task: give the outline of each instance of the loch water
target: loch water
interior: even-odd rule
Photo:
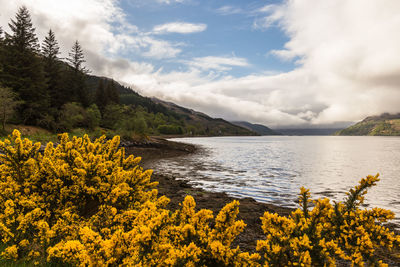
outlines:
[[[396,217],[400,219],[400,137],[346,136],[262,136],[258,137],[224,137],[186,138],[172,139],[175,141],[193,144],[201,147],[200,153],[161,160],[154,170],[173,175],[178,179],[186,180],[195,187],[199,187],[209,191],[224,192],[236,197],[250,197],[261,202],[270,203],[287,207],[297,207],[297,198],[301,185],[309,189],[313,198],[328,197],[333,200],[342,200],[346,197],[346,193],[351,187],[355,186],[362,177],[379,173],[381,179],[375,187],[370,190],[366,196],[365,207],[378,207],[390,209],[396,213]]]

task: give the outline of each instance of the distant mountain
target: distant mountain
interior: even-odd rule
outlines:
[[[260,135],[280,135],[282,134],[278,132],[273,130],[266,126],[259,124],[253,124],[249,122],[243,121],[232,121],[231,123],[257,133]]]
[[[277,131],[284,135],[299,136],[320,136],[333,135],[338,131],[342,129],[343,128],[320,128],[310,129],[306,128],[308,129],[275,129],[275,131]]]
[[[255,132],[240,126],[235,125],[223,119],[219,118],[213,118],[203,113],[186,108],[182,107],[171,102],[163,101],[159,99],[155,98],[150,98],[154,103],[163,106],[172,112],[179,115],[185,122],[185,124],[190,125],[198,130],[200,128],[203,135],[218,136],[222,136],[233,135],[237,136],[242,135],[253,135],[259,135]]]
[[[336,132],[336,135],[354,135],[359,136],[363,135],[378,136],[400,136],[400,113],[394,114],[385,113],[379,116],[371,116],[366,118],[362,121],[357,123],[354,125],[342,130]]]

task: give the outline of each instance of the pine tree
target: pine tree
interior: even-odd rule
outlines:
[[[115,85],[115,84],[114,80],[111,80],[111,82],[108,82],[106,90],[106,94],[108,102],[109,103],[119,104],[119,94]]]
[[[36,124],[41,117],[45,115],[48,110],[48,96],[46,88],[46,82],[43,70],[42,61],[38,54],[39,48],[38,40],[35,33],[35,29],[32,24],[30,14],[26,7],[21,7],[16,15],[16,18],[9,23],[11,34],[5,33],[3,59],[3,70],[0,79],[5,87],[8,87],[18,94],[23,103],[19,108],[19,116],[24,124]]]
[[[107,104],[107,99],[104,86],[104,82],[103,79],[100,79],[97,89],[96,88],[95,101],[96,105],[97,105],[101,112],[103,112],[105,107]]]
[[[72,100],[78,102],[82,103],[82,105],[86,107],[89,105],[89,101],[88,90],[86,84],[86,76],[89,72],[87,68],[82,65],[85,61],[83,51],[78,41],[76,41],[73,46],[69,55],[68,61],[71,68],[72,68],[69,79],[69,83],[71,87],[73,98]]]
[[[35,29],[32,24],[30,14],[28,10],[24,5],[18,11],[16,15],[16,20],[11,20],[11,23],[8,24],[13,34],[12,36],[6,33],[6,38],[11,46],[18,50],[18,51],[22,53],[27,51],[36,53],[39,52],[39,46],[38,39],[35,33]]]
[[[60,59],[57,57],[60,53],[58,43],[55,37],[54,32],[50,29],[47,36],[45,38],[42,47],[42,54],[44,58],[44,69],[46,77],[47,83],[47,90],[50,96],[50,103],[51,107],[59,108],[65,103],[67,98],[67,94],[63,92],[63,89],[60,83],[61,74],[61,70]]]
[[[81,72],[80,73],[88,74],[89,72],[89,70],[85,67],[83,65],[86,61],[85,62],[83,51],[79,42],[76,40],[71,50],[71,52],[69,52],[69,58],[67,58],[67,60],[70,64],[75,72],[77,73]]]

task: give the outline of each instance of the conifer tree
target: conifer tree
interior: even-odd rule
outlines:
[[[48,33],[43,42],[42,49],[42,54],[44,57],[44,69],[47,80],[47,90],[50,96],[50,105],[53,107],[58,108],[62,106],[65,102],[67,94],[64,94],[62,88],[60,84],[61,72],[60,60],[58,56],[60,54],[59,47],[57,40],[56,40],[54,32],[50,29]]]
[[[112,103],[111,102],[115,104],[119,104],[119,94],[115,85],[114,80],[111,80],[111,82],[108,82],[106,90],[106,94],[108,103]]]
[[[43,70],[42,60],[38,55],[39,49],[39,45],[28,9],[23,6],[18,11],[16,15],[15,20],[11,20],[9,24],[12,33],[5,33],[3,60],[3,71],[1,74],[1,79],[3,86],[8,87],[18,94],[23,102],[19,109],[19,115],[24,124],[36,124],[41,117],[45,115],[48,109],[48,95],[46,89],[46,82]]]
[[[89,104],[89,99],[88,92],[86,84],[86,75],[90,71],[82,64],[86,62],[85,61],[83,51],[78,41],[76,41],[73,46],[69,55],[68,61],[71,68],[71,71],[69,79],[70,89],[72,90],[73,100],[82,103],[83,106],[87,107]]]
[[[98,86],[96,90],[95,99],[96,104],[100,110],[102,112],[103,112],[105,107],[107,104],[107,99],[105,90],[104,86],[104,82],[103,79],[100,79]]]
[[[35,52],[35,53],[39,52],[39,46],[38,39],[35,33],[35,29],[32,24],[30,14],[28,10],[24,5],[17,12],[15,20],[13,20],[8,24],[13,34],[12,35],[6,34],[6,39],[8,40],[8,44],[12,46],[20,52]]]

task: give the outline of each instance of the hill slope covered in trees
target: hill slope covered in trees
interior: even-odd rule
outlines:
[[[400,136],[400,113],[396,114],[391,114],[385,113],[379,116],[371,116],[366,118],[362,121],[355,124],[347,128],[340,131],[336,132],[336,135],[359,135],[382,136]]]
[[[242,127],[255,132],[259,134],[260,135],[280,135],[282,134],[277,131],[273,130],[268,127],[264,125],[258,124],[254,124],[249,122],[243,121],[235,121],[231,123]]]
[[[130,88],[124,86],[108,78],[91,75],[89,70],[85,66],[85,61],[83,49],[77,40],[71,49],[68,57],[64,60],[60,58],[60,47],[56,39],[56,34],[50,29],[43,42],[39,43],[29,12],[26,7],[21,7],[9,24],[10,32],[4,32],[0,27],[0,94],[3,98],[0,102],[0,116],[4,132],[6,123],[38,126],[56,133],[68,131],[77,128],[82,128],[92,131],[111,131],[110,135],[118,133],[124,137],[136,135],[256,135],[252,131],[239,127],[221,119],[214,119],[196,112],[187,112],[187,109],[142,96]]]

